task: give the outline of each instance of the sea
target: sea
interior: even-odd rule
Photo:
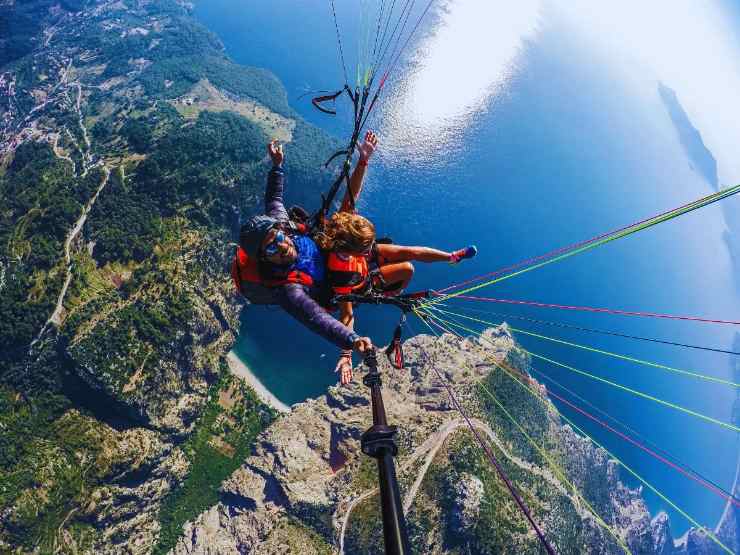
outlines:
[[[371,167],[358,209],[375,223],[379,236],[390,236],[397,244],[424,245],[449,250],[475,243],[479,256],[458,265],[418,263],[411,290],[440,289],[655,215],[714,192],[714,185],[697,169],[657,91],[659,82],[676,87],[677,100],[689,99],[687,113],[702,113],[678,77],[671,81],[645,58],[631,58],[607,29],[598,29],[578,13],[535,1],[512,3],[482,0],[449,0],[433,3],[392,67],[380,104],[367,124],[380,135],[380,147]],[[712,205],[595,249],[471,293],[479,297],[740,320],[740,295],[725,237],[727,227],[721,207]],[[350,83],[355,83],[357,65],[372,56],[379,1],[335,2],[336,27],[331,2],[315,0],[258,2],[242,0],[198,1],[195,15],[223,40],[228,55],[238,63],[267,68],[282,80],[293,108],[305,119],[342,139],[350,132],[349,109],[340,103],[336,118],[318,112],[309,103],[313,91],[337,90],[345,84],[338,35]],[[491,302],[450,300],[444,309],[492,323],[506,321],[519,329],[730,381],[737,356],[603,335],[561,326],[570,325],[731,350],[738,326]],[[729,490],[732,486],[737,460],[737,434],[731,430],[593,378],[535,359],[532,367],[640,433],[646,439]],[[249,307],[242,312],[242,330],[234,351],[278,398],[290,405],[321,394],[335,382],[336,348],[302,328],[277,308]],[[620,385],[723,422],[731,422],[735,388],[521,334],[514,335],[527,350]],[[713,526],[723,511],[724,500],[556,400],[562,411],[701,525]],[[359,307],[356,328],[380,345],[387,344],[400,315],[391,307]],[[649,20],[649,14],[631,13],[644,29],[631,23],[627,13],[623,23],[637,41],[662,44],[655,36],[674,21]],[[677,509],[648,489],[643,492],[652,513],[667,510],[676,537],[692,525]],[[406,37],[428,4],[412,2]],[[699,117],[698,132],[722,146],[722,129],[701,128]],[[730,30],[726,47],[736,54],[740,41]],[[719,185],[728,185],[722,158],[718,155]],[[410,333],[431,332],[413,318]],[[740,209],[740,198],[724,201],[731,211]],[[687,17],[672,24],[692,25],[699,17]],[[636,487],[639,482],[623,471],[625,482]],[[722,4],[718,4],[711,17],[723,17]],[[739,14],[726,12],[729,22]]]

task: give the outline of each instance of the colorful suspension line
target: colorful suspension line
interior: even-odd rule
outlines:
[[[403,52],[406,48],[415,34],[426,15],[434,2],[434,0],[430,0],[417,20],[414,26],[407,37],[401,48],[396,51],[398,44],[394,47],[389,68],[386,72],[386,77],[394,70]],[[410,14],[411,10],[410,8],[407,14]]]
[[[366,123],[374,106],[381,95],[388,78],[395,68],[399,60],[401,55],[418,29],[421,23],[434,2],[434,0],[430,0],[407,37],[403,45],[396,53],[397,43],[392,56],[392,61],[390,65],[383,75],[379,83],[378,88],[370,103],[368,110],[362,122],[363,128]],[[398,36],[399,40],[405,26],[414,4],[412,4],[406,15],[401,32]],[[386,56],[384,51],[381,61]],[[373,69],[373,79],[375,72]]]
[[[652,449],[680,466],[701,480],[711,485],[727,497],[734,499],[733,503],[740,503],[740,500],[720,485],[693,468],[674,455],[663,449],[626,424],[622,422],[608,413],[582,397],[553,378],[530,366],[529,371],[535,373],[541,378],[566,392],[571,396],[601,415],[627,431],[634,436],[640,439],[644,444],[649,445]],[[463,340],[462,336],[453,330],[444,327],[432,321],[433,324]]]
[[[384,88],[387,78],[394,68],[403,50],[408,44],[434,1],[430,0],[416,24],[390,66],[383,76],[373,95],[372,92],[378,67],[374,65],[366,70],[361,78],[358,66],[357,85],[353,92],[348,83],[348,77],[339,27],[337,20],[334,0],[330,0],[331,10],[335,27],[337,42],[345,80],[344,88],[332,94],[323,95],[313,98],[312,103],[317,109],[325,113],[335,115],[336,111],[322,105],[327,102],[335,102],[337,98],[346,93],[352,101],[354,113],[352,134],[347,147],[334,153],[325,163],[325,168],[338,157],[343,157],[344,161],[339,175],[330,187],[326,195],[323,195],[321,208],[311,218],[312,227],[321,228],[324,224],[331,206],[340,187],[344,182],[349,192],[351,161],[361,134]],[[354,206],[354,196],[349,195],[350,202]],[[392,15],[392,7],[388,14],[389,19]],[[410,9],[405,16],[406,20],[410,14]],[[394,32],[399,27],[395,25]],[[392,33],[389,40],[393,39]],[[379,22],[383,20],[381,15]]]
[[[740,192],[740,184],[701,198],[694,202],[626,227],[616,231],[576,245],[572,247],[567,247],[555,256],[549,257],[543,256],[540,261],[483,283],[452,293],[444,295],[438,299],[430,301],[426,305],[436,304],[447,299],[467,294],[480,289],[542,267],[565,259],[608,243],[625,237],[688,213],[716,202]]]
[[[407,0],[401,10],[399,18],[397,18],[390,35],[387,34],[390,26],[391,15],[396,2],[394,1],[386,21],[382,36],[380,38],[380,42],[376,53],[374,53],[375,66],[379,67],[385,59],[388,50],[395,37],[397,44],[402,36],[415,1]],[[399,33],[399,24],[403,23]]]
[[[680,461],[676,464],[667,458],[676,458],[664,451],[665,457],[660,454],[595,417],[550,389],[548,394],[590,419],[609,431],[642,450],[661,462],[672,468],[716,494],[735,506],[740,507],[740,500],[723,488],[703,476]],[[532,378],[502,362],[498,362],[491,356],[492,363],[503,370],[515,373],[528,382],[536,383]],[[639,434],[599,409],[590,405],[594,408],[638,436]],[[540,372],[536,372],[564,389],[569,390]],[[460,336],[455,332],[447,328],[447,332]],[[570,392],[577,398],[584,399]],[[441,328],[445,327],[438,324]]]
[[[617,383],[576,368],[553,360],[547,357],[532,352],[520,347],[521,351],[530,356],[568,370],[588,378],[600,382],[642,398],[692,416],[735,432],[740,432],[740,428],[734,425],[714,418],[646,393]],[[450,322],[426,311],[423,316],[434,318],[442,322],[466,331],[475,335],[480,333],[456,322]],[[422,313],[417,312],[417,313],[423,320]]]
[[[663,463],[723,498],[726,501],[740,508],[740,502],[734,496],[728,495],[723,491],[712,484],[700,478],[693,475],[674,463],[630,437],[615,429],[608,424],[590,414],[554,392],[550,391],[549,394],[569,407],[595,423],[633,445]]]
[[[576,487],[567,477],[565,472],[547,453],[542,447],[540,447],[521,425],[506,409],[500,401],[481,381],[477,383],[493,401],[496,405],[506,416],[510,421],[528,441],[531,446],[539,453],[548,464],[559,479],[567,485],[577,498],[583,502],[596,520],[617,542],[624,552],[631,555],[630,550],[623,541],[609,525],[608,525]]]
[[[601,444],[594,439],[570,419],[559,411],[555,405],[543,399],[529,387],[507,371],[503,369],[506,374],[530,394],[547,407],[551,408],[566,422],[575,430],[590,441],[597,447],[602,449],[613,459],[617,461],[620,465],[654,493],[662,500],[668,504],[698,529],[702,530],[719,546],[729,554],[734,555],[734,553],[710,530],[701,525],[685,511],[679,507],[672,501],[655,487],[644,479],[634,470]]]
[[[473,425],[468,416],[459,403],[449,383],[434,365],[430,365],[435,373],[447,391],[450,398],[458,411],[463,417],[472,433],[483,450],[485,452],[500,478],[504,483],[512,497],[536,533],[542,546],[547,551],[548,555],[554,555],[556,553],[534,519],[529,509],[517,491],[493,453],[493,452],[480,435]],[[429,362],[428,356],[422,351],[427,363]],[[436,335],[433,328],[427,324],[431,331]]]
[[[378,41],[380,37],[380,30],[383,19],[384,12],[385,8],[385,0],[381,0],[380,8],[378,12],[377,25],[374,42],[372,56],[373,62],[373,66],[377,66],[377,60],[376,56],[378,45]]]
[[[568,323],[537,319],[519,315],[482,310],[475,309],[467,307],[454,306],[455,310],[460,310],[466,312],[490,315],[499,317],[504,321],[511,319],[520,320],[538,324],[598,334],[666,345],[738,356],[740,352],[710,347],[671,341],[628,334],[607,330],[586,327]],[[451,307],[444,303],[437,306]]]
[[[665,365],[637,358],[608,351],[601,349],[551,337],[509,326],[511,331],[532,337],[603,355],[621,360],[668,371],[698,379],[700,379],[733,387],[740,388],[740,384],[728,380],[707,375],[687,370],[680,369]],[[437,307],[430,307],[435,311],[485,325],[490,326],[496,326],[500,324],[436,308]]]
[[[643,478],[624,462],[595,440],[572,421],[559,411],[555,405],[543,398],[509,372],[505,367],[493,362],[500,368],[513,380],[544,405],[546,409],[552,408],[561,418],[571,425],[571,427],[583,436],[590,440],[593,444],[602,449],[621,465],[626,470],[673,508],[693,525],[698,528],[706,532],[712,540],[729,553],[734,555],[732,551],[723,544],[713,533],[702,526],[685,511],[679,507],[666,496]],[[427,326],[431,328],[424,318],[417,313],[417,314]]]
[[[549,391],[548,395],[560,401],[572,409],[624,440],[640,449],[659,461],[674,469],[690,479],[694,481],[736,506],[740,507],[740,502],[733,496],[726,493],[725,491],[699,476],[695,476],[681,467],[639,442],[607,424],[553,391]],[[502,368],[508,366],[508,370],[526,381],[534,381],[530,377],[513,368],[503,363],[498,363],[493,360],[495,365]]]
[[[706,323],[736,325],[740,325],[740,321],[704,318],[705,317],[676,315],[650,312],[630,311],[616,309],[571,305],[565,305],[532,301],[505,299],[486,297],[459,295],[455,295],[455,298],[484,302],[516,305],[535,306],[533,307],[591,312],[596,313],[605,313],[615,315],[658,318],[663,319],[680,320]],[[436,304],[434,301],[427,304]]]
[[[531,367],[528,370],[540,378],[557,387],[593,410],[622,428],[634,436],[640,439],[643,444],[650,446],[653,450],[674,462],[698,478],[708,483],[728,497],[733,499],[736,502],[740,502],[740,500],[729,491],[666,450],[660,447],[629,426],[598,407],[562,384],[535,368]],[[552,392],[551,387],[547,391]]]
[[[694,200],[677,208],[665,211],[659,214],[619,228],[601,234],[595,237],[552,250],[544,254],[529,258],[514,264],[489,273],[478,276],[456,284],[453,284],[438,291],[441,293],[492,277],[518,269],[578,248],[592,243],[630,228],[647,222],[652,219],[669,214],[677,210],[691,206],[699,201]]]
[[[495,271],[475,277],[459,283],[451,285],[438,291],[441,293],[473,283],[491,277],[503,274],[556,256],[582,247],[648,222],[654,219],[669,215],[674,212],[691,207],[704,199],[699,199],[683,205],[677,208],[663,212],[655,216],[644,219],[634,223],[573,244],[558,248],[541,255],[529,258],[514,264]]]

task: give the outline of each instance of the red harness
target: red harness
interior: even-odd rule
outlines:
[[[267,289],[271,289],[289,283],[296,283],[307,286],[313,286],[313,278],[304,272],[294,270],[283,276],[272,276],[268,278],[261,275],[257,258],[249,257],[242,248],[238,247],[231,266],[231,275],[237,290],[252,301],[261,304],[271,304],[268,299],[258,300],[253,299],[259,292],[254,286],[260,286]],[[266,293],[265,297],[272,296]]]

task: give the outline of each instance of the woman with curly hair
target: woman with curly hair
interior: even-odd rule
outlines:
[[[361,191],[365,169],[377,145],[377,138],[372,131],[368,131],[363,144],[358,147],[360,158],[356,171],[363,172],[346,193],[340,211],[332,215],[315,239],[320,248],[328,254],[327,266],[328,280],[334,294],[339,295],[354,293],[361,294],[370,290],[381,291],[388,295],[398,294],[407,287],[414,274],[413,261],[429,263],[442,262],[456,264],[462,260],[474,257],[477,253],[476,247],[471,245],[453,252],[447,252],[428,247],[395,245],[376,240],[375,227],[371,222],[354,211],[355,202]],[[342,350],[336,369],[340,373],[342,383],[348,383],[352,376],[352,350]],[[352,303],[344,302],[339,305],[341,322],[352,330],[354,326]]]

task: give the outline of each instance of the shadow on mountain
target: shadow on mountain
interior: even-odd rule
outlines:
[[[72,402],[73,406],[80,408],[88,412],[98,420],[119,431],[135,428],[148,427],[134,416],[129,407],[91,387],[75,373],[69,362],[61,373],[61,392]]]

